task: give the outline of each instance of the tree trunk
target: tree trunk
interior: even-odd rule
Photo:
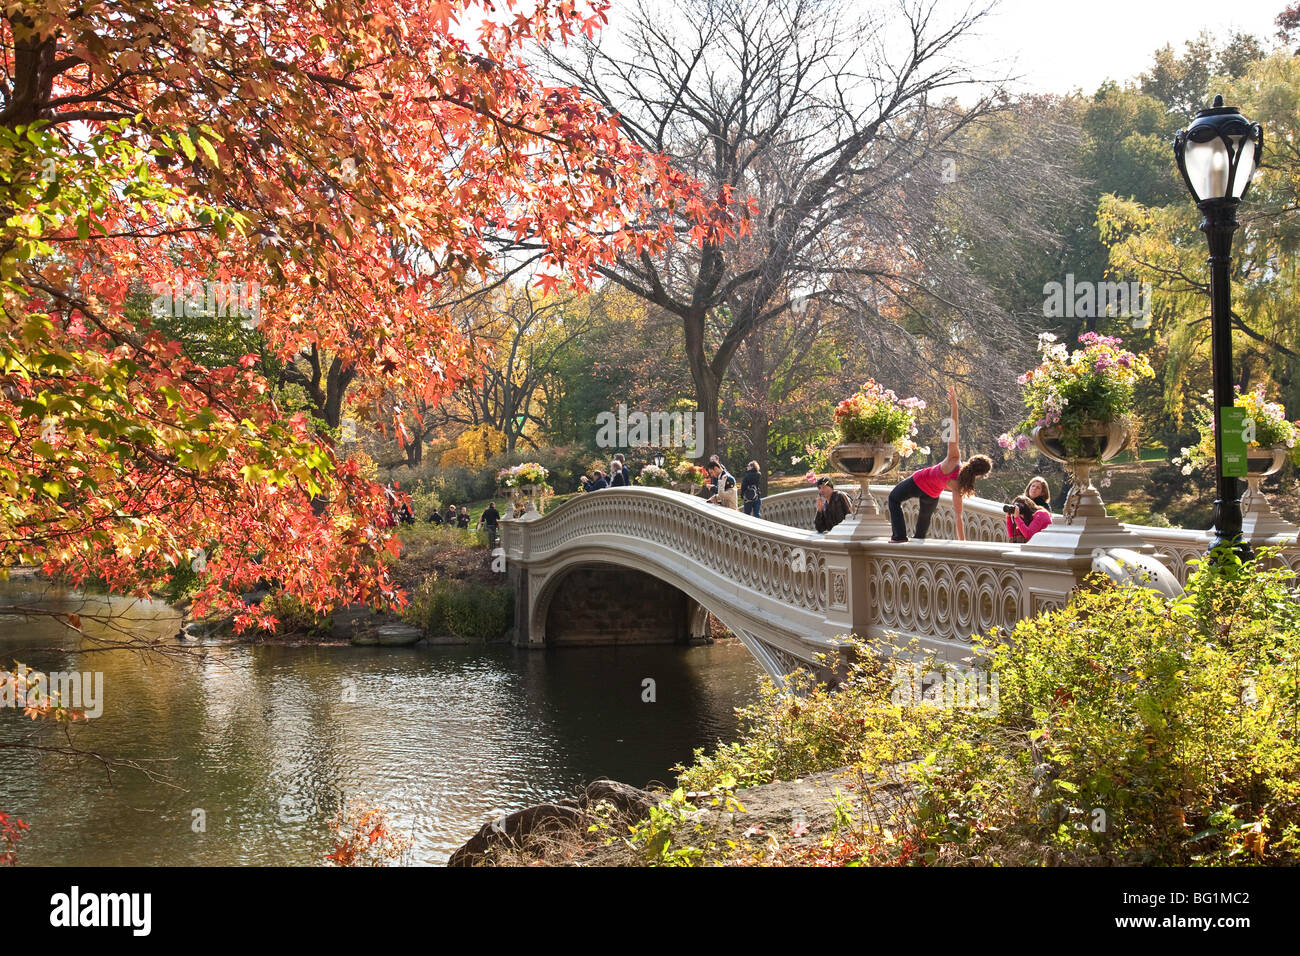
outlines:
[[[705,351],[705,312],[701,309],[683,317],[686,355],[696,392],[698,411],[702,414],[703,436],[695,435],[698,457],[705,458],[719,452],[719,409],[720,377],[714,371]]]

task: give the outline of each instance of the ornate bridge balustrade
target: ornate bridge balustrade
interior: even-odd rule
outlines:
[[[527,646],[546,646],[561,623],[550,616],[557,592],[577,579],[576,570],[602,566],[629,567],[673,586],[692,601],[691,635],[701,637],[710,611],[741,639],[768,672],[779,679],[802,663],[815,664],[819,654],[834,651],[837,636],[912,639],[950,659],[968,656],[970,635],[996,627],[1009,627],[1026,615],[1062,604],[1080,575],[1070,563],[1052,555],[1024,555],[1005,543],[937,541],[892,545],[885,539],[858,540],[825,535],[743,515],[677,492],[648,488],[618,488],[572,498],[543,517],[535,515],[501,524],[505,557],[516,584],[516,641]],[[815,508],[810,500],[788,502],[790,515]],[[587,594],[587,600],[618,603],[623,594]]]
[[[535,648],[566,639],[560,634],[573,623],[560,617],[589,605],[642,607],[666,613],[649,615],[684,639],[704,637],[710,611],[738,636],[768,672],[779,679],[801,663],[814,664],[845,635],[916,643],[953,660],[969,656],[971,635],[1011,627],[1020,619],[1064,604],[1071,590],[1095,568],[1098,555],[1118,550],[1159,576],[1168,594],[1187,578],[1188,562],[1204,553],[1209,532],[1119,524],[1086,496],[1075,522],[1057,521],[1027,545],[1008,543],[1000,502],[971,498],[962,507],[967,541],[954,541],[955,513],[948,497],[936,507],[929,540],[892,544],[867,522],[847,521],[827,535],[812,531],[816,491],[812,487],[765,498],[762,521],[672,490],[618,487],[575,497],[543,515],[502,522],[502,545],[516,588],[516,642]],[[1291,542],[1282,559],[1300,571],[1300,550]],[[889,486],[873,486],[883,509]],[[637,580],[645,582],[639,603],[631,600]],[[915,520],[915,501],[904,506],[910,522]],[[601,582],[601,569],[623,569]],[[1276,533],[1264,544],[1290,540]]]
[[[1190,570],[1190,562],[1204,554],[1212,537],[1211,531],[1123,523],[1122,528],[1136,535],[1154,548],[1154,556],[1168,568],[1180,584],[1185,584]],[[967,541],[1001,542],[1007,547],[1019,547],[1008,543],[1002,503],[979,497],[971,497],[962,504]],[[770,496],[762,501],[762,514],[765,519],[798,528],[812,528],[815,509],[816,489],[812,487]],[[950,495],[945,495],[938,504],[932,517],[929,535],[931,539],[955,539],[955,514]],[[1300,549],[1293,536],[1283,533],[1264,536],[1247,536],[1254,546],[1274,545],[1283,547],[1282,560],[1293,570],[1300,572]],[[884,512],[891,485],[873,485],[870,489]],[[914,499],[904,503],[903,508],[909,527],[914,526],[919,503]],[[838,488],[852,495],[857,491],[857,485],[843,485]],[[1055,522],[1063,520],[1060,515],[1054,515]]]

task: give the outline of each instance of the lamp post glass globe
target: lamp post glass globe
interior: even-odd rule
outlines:
[[[658,451],[653,455],[653,460],[656,467],[662,468],[665,460],[665,457],[662,451]]]
[[[1241,539],[1242,519],[1238,478],[1225,476],[1222,435],[1222,411],[1234,407],[1231,329],[1231,251],[1233,235],[1238,226],[1235,211],[1250,185],[1262,155],[1262,126],[1245,118],[1236,107],[1224,107],[1222,96],[1216,96],[1211,107],[1200,111],[1192,123],[1174,136],[1173,149],[1178,169],[1203,216],[1200,228],[1206,235],[1209,249],[1215,450],[1218,493],[1215,505],[1215,536],[1210,549],[1228,543],[1244,557],[1250,552]]]
[[[1175,134],[1174,149],[1177,164],[1187,186],[1198,205],[1208,201],[1237,200],[1244,198],[1262,155],[1262,126],[1246,119],[1237,108],[1223,106],[1222,96],[1216,96],[1213,107],[1200,111],[1191,125]]]

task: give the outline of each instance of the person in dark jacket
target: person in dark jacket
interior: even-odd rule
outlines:
[[[469,529],[470,516],[467,507],[462,506],[456,520],[457,527],[463,529]]]
[[[444,522],[441,513],[436,508],[428,518],[428,522],[440,527]]]
[[[586,491],[591,492],[608,487],[608,483],[601,469],[594,470],[592,479],[585,487]]]
[[[622,474],[622,485],[631,487],[632,483],[630,469],[626,463],[623,455],[620,453],[614,456],[616,469]]]
[[[495,548],[499,525],[500,515],[495,506],[495,501],[491,501],[488,507],[481,515],[476,529],[486,527],[488,532],[490,548]]]
[[[740,489],[740,499],[745,514],[760,518],[761,498],[761,472],[757,461],[752,461],[748,463],[746,472],[742,479]]]
[[[457,520],[457,510],[453,503],[448,506],[445,518],[445,522],[448,527],[455,527]]]
[[[845,493],[835,489],[830,478],[822,476],[817,482],[818,494],[814,527],[817,532],[828,532],[846,518],[853,510],[851,502]]]
[[[609,487],[621,487],[629,485],[630,483],[625,475],[619,456],[615,456],[615,459],[611,462],[609,482]]]

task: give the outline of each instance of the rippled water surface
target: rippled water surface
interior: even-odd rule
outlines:
[[[0,616],[0,659],[48,670],[104,672],[104,714],[73,729],[70,745],[141,764],[160,779],[129,768],[114,772],[111,783],[98,763],[0,747],[0,806],[32,827],[19,848],[24,864],[128,865],[319,864],[330,845],[327,824],[341,804],[356,797],[391,810],[396,824],[415,837],[413,863],[439,864],[490,816],[569,792],[575,785],[602,775],[637,784],[671,779],[670,769],[697,748],[735,737],[734,708],[754,698],[759,670],[742,646],[570,648],[541,652],[508,648],[395,648],[190,645],[192,660],[171,661],[125,653],[68,653],[85,644],[53,621]],[[17,580],[0,584],[0,605],[37,602],[112,615],[120,627],[137,636],[172,635],[176,616],[165,606],[64,593]],[[69,746],[57,728],[0,710],[0,741]],[[645,679],[653,679],[655,702],[643,701]],[[201,817],[207,831],[193,832]]]

